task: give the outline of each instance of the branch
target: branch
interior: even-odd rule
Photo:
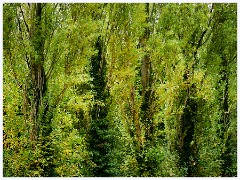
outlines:
[[[59,3],[56,3],[53,9],[55,10]]]
[[[232,61],[237,58],[237,54],[233,57]]]
[[[43,9],[47,4],[46,3],[42,3],[42,5],[41,9]]]
[[[205,41],[202,43],[201,44],[199,47],[203,46],[208,40],[211,34],[212,34],[212,30],[209,34],[208,32],[208,36],[207,36]]]
[[[203,38],[206,33],[208,29],[207,29],[205,30],[204,30],[200,37],[196,47],[196,49],[200,49],[198,48],[201,47],[203,45],[202,42]]]
[[[209,29],[213,19],[213,17],[212,15],[208,21],[208,26],[206,30],[204,31],[206,31],[203,35],[204,37],[205,34]],[[200,47],[207,42],[212,32],[212,30],[208,35],[206,39],[203,43],[199,44],[199,48]],[[212,5],[210,12],[211,14],[213,11],[214,5]],[[202,38],[203,40],[203,37]]]
[[[47,73],[46,72],[46,76],[47,82],[48,80],[51,76],[54,66],[57,62],[57,59],[56,61],[57,58],[54,58],[54,60],[52,60],[50,67]]]
[[[46,49],[45,47],[46,50],[45,57],[46,59],[50,48],[50,47],[53,37],[53,35],[55,31],[57,28],[56,26],[55,28],[53,28],[52,32],[49,39],[48,47]],[[58,3],[56,3],[51,13],[52,14],[55,10],[58,5]],[[55,20],[56,22],[57,20],[57,16]]]
[[[21,45],[22,44],[24,48],[25,50],[26,48],[26,47],[23,42],[24,42],[23,35],[22,34],[22,30],[20,20],[18,16],[17,12],[16,10],[16,15],[18,24],[18,28],[20,32],[20,37],[22,41]],[[25,51],[25,56],[26,62],[29,68],[30,63],[29,65],[29,59],[26,52]]]
[[[22,86],[19,82],[15,71],[14,70],[13,65],[14,67],[11,54],[11,50],[9,56],[10,63],[10,67],[13,73],[14,79],[16,80],[17,84],[18,85],[21,90],[22,88]]]
[[[22,14],[24,22],[25,25],[28,33],[29,33],[29,28],[26,22],[23,11],[21,5],[20,6],[21,14]]]
[[[56,97],[58,97],[56,101],[55,102],[55,106],[57,106],[62,98],[63,96],[63,95],[67,89],[67,85],[65,84],[64,83],[64,87],[60,94]]]
[[[45,57],[46,59],[50,48],[50,47],[52,40],[54,32],[56,29],[57,28],[54,28],[50,36],[48,46],[49,47],[45,48],[46,50]]]
[[[205,35],[208,31],[211,25],[213,18],[213,16],[209,16],[211,17],[209,18],[207,27],[202,33],[197,43],[196,50],[194,53],[194,57],[196,60],[196,55],[199,48],[207,42],[212,32],[212,31],[209,33],[205,41],[202,43],[203,39]],[[213,11],[213,7],[212,5],[210,12],[211,14]]]
[[[152,25],[152,34],[154,32],[155,24],[154,17],[153,19],[153,14],[155,10],[155,3],[153,3],[153,4],[150,17],[150,21]]]

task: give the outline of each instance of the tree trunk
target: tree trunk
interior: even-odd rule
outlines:
[[[28,85],[29,92],[31,99],[31,107],[30,118],[32,122],[31,132],[30,134],[30,138],[33,143],[36,141],[39,134],[39,119],[41,114],[40,111],[41,106],[43,106],[43,98],[45,94],[46,90],[46,84],[45,73],[43,65],[44,61],[44,53],[43,55],[44,47],[44,39],[42,31],[41,19],[42,13],[42,6],[43,5],[40,3],[30,5],[32,6],[32,22],[29,36],[32,47],[32,52],[30,55],[30,71],[29,78],[30,76],[30,81]]]

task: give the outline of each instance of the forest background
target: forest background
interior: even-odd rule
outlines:
[[[3,3],[3,10],[3,176],[139,176],[177,177],[196,176],[206,177],[237,176],[237,7],[236,3],[207,4],[201,3],[182,4],[176,3],[137,3],[133,4],[99,3],[78,4],[44,3]]]

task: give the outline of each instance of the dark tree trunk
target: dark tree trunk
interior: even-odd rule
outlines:
[[[30,118],[32,123],[30,133],[30,139],[32,143],[32,149],[35,149],[36,144],[41,144],[41,150],[43,154],[43,158],[47,159],[47,165],[40,164],[34,164],[34,161],[30,168],[34,169],[39,169],[39,168],[43,169],[42,176],[54,176],[53,155],[50,145],[49,141],[51,141],[50,136],[49,136],[52,131],[51,124],[52,115],[51,111],[55,110],[49,107],[48,101],[45,97],[47,89],[47,85],[45,72],[44,67],[44,39],[42,25],[42,3],[31,4],[31,6],[33,11],[31,29],[30,27],[29,37],[33,51],[30,55],[30,61],[29,65],[30,71],[28,85],[27,83],[28,89],[28,96],[30,100],[31,109],[30,114]]]
[[[31,5],[33,9],[34,7],[34,13],[32,19],[33,19],[33,23],[31,25],[30,34],[29,34],[32,47],[33,47],[33,51],[30,56],[31,57],[30,62],[30,81],[29,85],[30,85],[29,89],[31,92],[31,115],[30,117],[32,121],[31,135],[30,136],[32,142],[36,141],[37,139],[38,134],[39,130],[39,124],[38,120],[39,112],[40,107],[42,104],[43,97],[46,91],[46,86],[45,73],[43,65],[44,61],[43,50],[43,40],[41,24],[41,20],[42,8],[40,3],[39,3]]]
[[[142,37],[140,37],[139,43],[138,47],[143,48],[146,54],[145,55],[142,60],[141,69],[141,73],[142,93],[141,92],[142,100],[142,104],[140,110],[140,119],[145,129],[145,136],[140,145],[140,147],[137,153],[137,159],[139,166],[139,175],[141,176],[143,175],[145,171],[147,171],[151,172],[152,168],[153,168],[151,164],[147,162],[144,161],[145,156],[145,152],[143,150],[143,142],[146,149],[150,147],[152,142],[153,128],[153,112],[154,92],[151,87],[152,83],[152,79],[151,72],[152,71],[151,67],[150,52],[146,49],[146,45],[150,35],[150,27],[146,27],[144,30],[144,33]],[[149,3],[146,3],[145,11],[147,16],[146,23],[149,23],[151,18],[150,16]]]

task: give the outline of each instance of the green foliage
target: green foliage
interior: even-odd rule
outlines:
[[[4,3],[3,8],[3,171],[4,177],[30,177],[49,176],[72,177],[96,176],[179,177],[228,177],[237,176],[237,44],[237,4],[201,3],[180,4],[174,3],[155,4],[107,3],[99,4],[93,3],[63,4],[59,3],[25,4]]]

